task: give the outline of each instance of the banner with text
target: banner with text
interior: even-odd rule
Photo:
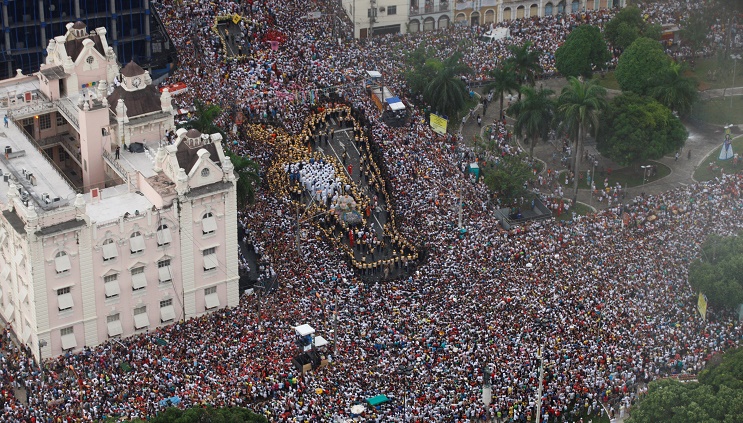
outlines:
[[[448,120],[442,117],[432,113],[430,115],[430,125],[433,131],[440,134],[445,134],[447,130]]]

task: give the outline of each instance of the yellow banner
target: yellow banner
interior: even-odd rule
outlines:
[[[448,120],[432,113],[430,115],[430,125],[433,131],[440,134],[445,134],[447,130]]]
[[[707,300],[706,296],[702,293],[700,292],[699,294],[697,306],[699,312],[703,319],[706,320],[707,304]]]
[[[241,18],[241,16],[237,14],[234,14],[232,18],[232,22],[235,24],[238,24],[240,22]]]

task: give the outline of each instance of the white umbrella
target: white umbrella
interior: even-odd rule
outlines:
[[[365,406],[361,404],[358,404],[351,407],[351,413],[356,414],[362,414],[365,410]]]

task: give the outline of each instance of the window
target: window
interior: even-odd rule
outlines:
[[[92,65],[94,62],[94,57],[92,56],[88,56],[86,59],[86,63],[90,65]]]
[[[66,125],[67,123],[62,114],[58,112],[56,112],[56,126],[58,127]]]
[[[61,288],[56,290],[58,298],[58,307],[59,311],[70,310],[74,305],[70,287]]]
[[[71,268],[71,264],[68,256],[66,252],[61,251],[56,254],[55,259],[55,268],[57,274],[68,273]]]
[[[201,171],[201,176],[205,178],[209,176],[210,172],[208,168],[203,168]]]
[[[160,301],[161,323],[169,322],[175,320],[175,314],[173,306],[173,299],[168,299]]]
[[[133,291],[141,290],[145,288],[147,284],[146,277],[144,271],[144,266],[131,269],[132,281],[132,287]]]
[[[160,283],[167,283],[172,281],[172,277],[170,267],[170,259],[165,259],[158,262],[158,274]]]
[[[216,233],[217,225],[216,220],[212,213],[208,212],[202,216],[202,231],[204,235]]]
[[[172,241],[172,237],[169,229],[167,225],[163,224],[158,227],[156,235],[157,235],[157,240],[158,246],[162,246],[169,245]]]
[[[104,240],[103,245],[103,261],[109,261],[113,260],[117,257],[118,253],[116,246],[113,240],[109,238],[109,239]]]
[[[130,238],[130,252],[133,254],[139,253],[143,251],[145,246],[145,242],[143,236],[139,231],[135,231]]]
[[[208,248],[203,251],[204,262],[203,267],[205,271],[214,270],[217,266],[218,262],[216,254],[216,247],[211,247],[213,248]]]
[[[134,326],[136,330],[140,330],[149,326],[149,318],[147,312],[146,306],[141,306],[136,308],[135,308],[133,313],[134,317]]]
[[[26,127],[27,126],[32,126],[34,123],[33,118],[27,118],[20,121],[22,122],[22,126]]]
[[[108,333],[109,337],[113,337],[121,335],[123,332],[123,330],[120,319],[120,315],[121,314],[117,313],[112,315],[107,316],[107,325]]]
[[[74,333],[74,327],[68,327],[60,329],[61,342],[63,350],[70,350],[76,348],[77,345],[76,340]]]
[[[219,298],[217,292],[217,286],[213,287],[209,287],[204,290],[205,298],[205,309],[211,309],[219,307],[220,303]]]
[[[367,17],[372,18],[370,17],[375,17],[377,16],[377,12],[376,8],[370,9],[372,8],[368,9]]]
[[[388,6],[387,9],[387,15],[396,15],[396,6]]]
[[[40,129],[43,130],[51,128],[51,115],[49,114],[43,114],[45,115],[40,115],[39,118]]]
[[[113,274],[111,275],[104,276],[104,286],[105,294],[106,298],[110,298],[118,296],[120,293],[120,289],[118,281],[118,274]]]

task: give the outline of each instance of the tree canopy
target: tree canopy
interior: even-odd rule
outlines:
[[[669,109],[651,98],[643,97],[633,93],[625,93],[612,101],[602,117],[599,133],[597,139],[597,147],[600,153],[621,165],[629,165],[650,159],[658,159],[667,154],[678,150],[683,146],[688,134],[681,122]]]
[[[541,88],[537,90],[532,87],[525,86],[520,89],[524,95],[523,99],[516,102],[508,110],[510,115],[515,116],[514,131],[516,135],[524,137],[529,140],[530,153],[530,157],[533,158],[533,150],[538,140],[546,140],[550,129],[554,120],[555,112],[555,104],[551,97],[554,93],[552,90]]]
[[[505,156],[497,163],[491,162],[483,167],[484,179],[485,184],[502,202],[505,205],[511,204],[514,200],[528,194],[528,190],[525,185],[527,181],[532,180],[534,177],[530,166],[517,156]]]
[[[430,105],[433,111],[449,116],[453,116],[464,108],[468,97],[468,92],[465,84],[460,76],[471,73],[471,69],[461,61],[462,53],[456,53],[442,61],[435,57],[433,50],[429,49],[422,45],[406,56],[406,61],[411,68],[405,72],[405,78],[412,93],[416,95],[421,95],[424,101]]]
[[[693,105],[697,100],[699,96],[697,88],[697,81],[692,77],[684,76],[685,66],[677,62],[673,62],[664,72],[659,75],[659,79],[654,86],[650,90],[650,95],[659,102],[677,113],[681,116],[685,116],[689,114]]]
[[[670,67],[671,61],[664,51],[662,45],[657,41],[642,37],[632,43],[623,53],[619,58],[615,74],[618,83],[622,91],[631,91],[641,95],[648,95],[659,79],[667,72]]]
[[[543,70],[539,60],[540,53],[532,49],[533,42],[528,41],[522,45],[511,44],[507,47],[511,55],[506,61],[507,63],[515,73],[519,85],[525,85],[534,86],[537,77]],[[519,90],[519,99],[521,99],[521,93]]]
[[[689,282],[694,289],[703,293],[707,296],[709,302],[713,307],[734,308],[743,302],[743,239],[741,235],[733,237],[722,237],[713,234],[708,236],[702,246],[701,256],[690,265],[689,272]]]
[[[568,132],[574,141],[576,148],[573,157],[573,170],[577,175],[581,151],[586,135],[590,132],[596,133],[599,127],[600,117],[607,105],[606,98],[606,90],[597,84],[596,80],[581,81],[574,77],[568,77],[568,84],[562,90],[557,103],[557,114],[560,121],[560,127]],[[577,200],[579,177],[574,177],[573,199]]]
[[[564,43],[555,51],[555,60],[558,71],[564,76],[582,76],[586,78],[591,78],[594,69],[603,68],[611,57],[599,28],[591,25],[580,25],[571,32]]]
[[[268,423],[268,419],[264,416],[255,413],[245,408],[214,408],[210,407],[202,408],[195,407],[184,410],[172,407],[170,407],[161,412],[154,417],[148,420],[133,420],[134,423],[200,423],[204,422],[213,423]]]
[[[660,38],[661,31],[658,26],[649,24],[643,17],[640,9],[634,6],[629,6],[620,10],[604,27],[604,36],[609,44],[623,51],[631,45],[637,38],[642,37],[650,38],[656,40]]]
[[[720,364],[700,373],[698,382],[684,383],[669,379],[652,382],[649,386],[648,393],[632,410],[628,423],[738,423],[743,413],[743,348],[725,353]]]
[[[497,67],[491,70],[489,74],[493,81],[484,87],[484,91],[487,92],[493,91],[494,95],[499,98],[500,106],[499,116],[501,116],[503,111],[504,97],[507,92],[518,91],[520,85],[517,79],[511,63],[507,62],[502,66]]]

